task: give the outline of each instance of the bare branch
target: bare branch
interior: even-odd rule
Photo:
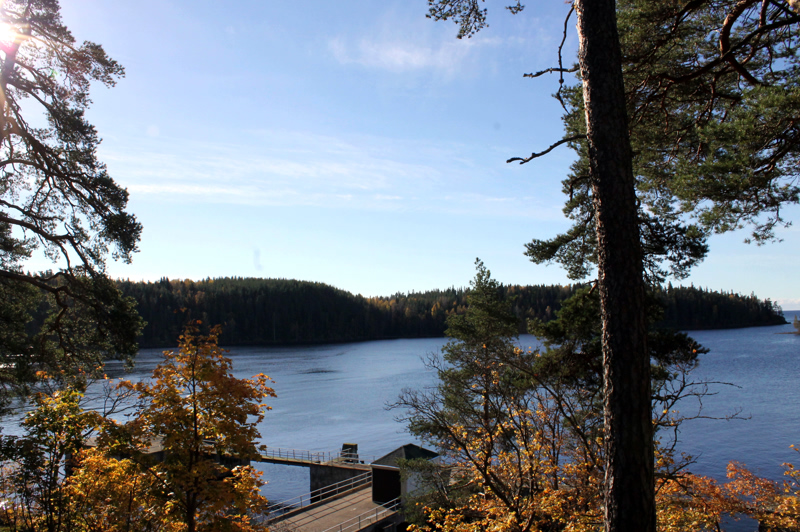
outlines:
[[[586,138],[586,134],[582,134],[565,138],[560,140],[553,144],[545,150],[541,152],[530,154],[532,155],[526,158],[514,157],[507,160],[506,162],[509,163],[516,161],[520,161],[519,165],[520,164],[524,164],[534,159],[545,155],[557,147],[566,143],[584,139]]]
[[[568,69],[563,68],[563,48],[567,39],[568,27],[568,23],[574,10],[574,6],[571,6],[565,18],[562,36],[562,40],[559,46],[557,55],[558,59],[558,67],[550,68],[534,73],[524,74],[523,77],[537,78],[547,73],[559,72],[559,88],[555,94],[555,96],[564,110],[567,114],[569,111],[562,97],[562,93],[564,82],[564,73],[572,73],[578,71],[578,65]]]
[[[545,74],[557,72],[564,73],[572,73],[578,71],[578,67],[576,66],[568,69],[560,67],[553,67],[533,73],[529,73],[523,74],[523,77],[530,78],[534,78],[539,77]]]

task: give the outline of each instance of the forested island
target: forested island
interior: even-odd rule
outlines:
[[[199,318],[203,323],[224,325],[220,341],[224,345],[269,345],[340,342],[398,338],[440,337],[444,335],[447,315],[466,311],[466,289],[458,288],[367,298],[321,283],[282,279],[240,278],[221,278],[198,281],[161,279],[157,282],[118,281],[120,291],[136,300],[138,312],[147,323],[139,340],[141,348],[173,346],[185,323]],[[786,324],[779,307],[768,300],[692,287],[675,287],[668,285],[653,294],[664,306],[664,316],[659,326],[686,330],[731,328]],[[554,318],[563,301],[584,285],[500,285],[503,296],[513,298],[513,310],[519,321],[519,333],[527,333],[527,321],[532,318],[548,321]]]

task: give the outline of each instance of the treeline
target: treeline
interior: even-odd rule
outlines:
[[[341,342],[393,338],[441,337],[446,329],[445,320],[450,313],[464,313],[466,306],[465,289],[458,288],[371,298],[366,298],[320,283],[283,279],[223,278],[198,281],[162,279],[157,282],[119,281],[121,292],[136,299],[139,313],[147,323],[139,342],[142,347],[174,346],[184,325],[190,320],[198,319],[208,324],[222,324],[224,328],[220,341],[223,346]],[[786,323],[777,307],[768,301],[692,288],[674,288],[669,286],[658,295],[666,302],[665,324],[680,329],[725,328]],[[500,287],[506,296],[514,298],[514,311],[519,319],[519,331],[524,334],[529,317],[549,322],[560,308],[562,301],[573,294],[582,285],[526,286],[509,285]]]
[[[682,330],[719,329],[772,325],[780,325],[788,323],[783,316],[779,306],[769,300],[761,300],[754,295],[744,296],[731,292],[719,292],[691,287],[673,287],[669,284],[666,289],[658,290],[658,295],[664,304],[664,319],[661,325]]]

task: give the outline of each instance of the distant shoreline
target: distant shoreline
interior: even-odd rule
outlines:
[[[339,345],[355,343],[377,342],[382,341],[426,339],[448,339],[449,337],[441,335],[423,336],[406,337],[400,336],[376,338],[366,338],[335,341],[311,341],[279,343],[257,342],[230,344],[223,345],[222,347],[229,350],[242,347],[268,347],[272,348],[305,347],[310,347],[324,345]],[[717,328],[702,328],[687,330],[682,330],[690,335],[694,331],[734,330],[757,327],[768,327],[781,326],[791,323],[786,321],[784,324],[768,324],[736,326]],[[145,346],[140,346],[140,349],[162,349],[166,350],[173,349],[177,346],[171,345],[163,346],[147,345]],[[790,332],[777,332],[773,334],[783,334],[800,335],[800,332],[788,331]]]
[[[465,313],[468,303],[468,289],[459,288],[368,298],[323,284],[286,279],[232,278],[207,279],[198,282],[163,278],[155,283],[118,281],[118,286],[124,295],[133,299],[142,318],[147,324],[138,340],[141,348],[175,346],[186,322],[199,319],[204,325],[222,325],[220,344],[230,346],[288,346],[315,345],[412,338],[441,338],[445,336],[448,316]],[[663,307],[662,321],[656,326],[681,330],[712,330],[788,324],[777,305],[752,294],[747,296],[692,287],[668,287],[652,289],[651,298]],[[519,333],[527,333],[529,319],[547,323],[557,316],[563,302],[584,289],[584,284],[568,285],[501,285],[499,289],[517,317]]]

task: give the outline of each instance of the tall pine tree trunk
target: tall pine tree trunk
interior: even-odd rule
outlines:
[[[603,323],[604,413],[606,453],[604,525],[609,532],[654,532],[656,524],[654,496],[653,445],[650,393],[650,366],[646,346],[643,270],[630,142],[628,131],[619,39],[617,30],[615,0],[575,0],[580,44],[579,58],[586,115],[590,168],[598,245],[598,277]]]

